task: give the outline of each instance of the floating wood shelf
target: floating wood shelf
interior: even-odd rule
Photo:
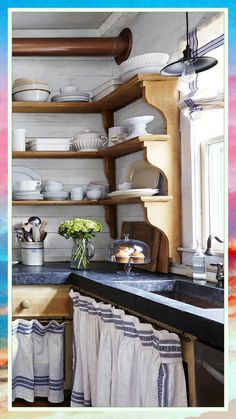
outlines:
[[[132,79],[118,87],[118,88],[95,103],[63,102],[13,102],[13,112],[28,113],[102,113],[105,111],[109,111],[114,112],[142,97],[142,80],[166,80],[165,77],[158,75],[138,75]]]
[[[120,198],[118,197],[113,199],[99,200],[86,200],[78,201],[66,200],[62,201],[36,200],[32,200],[22,201],[14,200],[12,205],[19,206],[52,206],[56,205],[56,206],[60,205],[60,206],[64,205],[68,206],[75,205],[95,205],[112,206],[122,204],[128,204],[137,203],[141,204],[145,202],[167,202],[171,200],[173,196],[150,196],[146,197],[138,197]]]
[[[169,135],[150,135],[138,137],[133,138],[100,151],[17,151],[13,152],[13,158],[27,158],[31,159],[38,158],[98,158],[108,157],[115,158],[119,157],[135,152],[142,150],[145,146],[145,141],[165,141],[169,139]]]

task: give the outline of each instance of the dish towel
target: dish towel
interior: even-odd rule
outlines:
[[[45,326],[36,320],[29,320],[18,319],[13,322],[13,327],[12,350],[13,354],[12,369],[12,399],[21,398],[29,402],[34,402],[34,397],[47,397],[49,402],[54,403],[64,402],[64,332],[66,323],[60,324],[54,320]]]
[[[98,303],[93,299],[82,295],[78,292],[71,290],[69,294],[73,302],[74,313],[73,320],[74,337],[73,342],[73,384],[71,402],[71,406],[84,407],[88,406],[99,407],[183,407],[187,406],[186,384],[183,368],[180,341],[178,336],[165,330],[157,331],[150,324],[140,323],[137,317],[126,315],[124,311],[116,309],[108,304]]]

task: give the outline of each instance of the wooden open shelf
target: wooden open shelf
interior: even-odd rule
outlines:
[[[31,159],[38,158],[98,158],[108,157],[115,158],[123,156],[135,152],[142,150],[145,146],[145,141],[165,141],[171,138],[167,135],[151,135],[136,137],[131,139],[99,151],[13,151],[13,158],[27,158]]]
[[[13,112],[30,113],[101,113],[105,111],[109,111],[114,112],[127,105],[142,97],[142,80],[152,80],[157,81],[166,80],[166,77],[159,75],[145,75],[139,74],[132,79],[124,83],[115,90],[98,101],[93,103],[65,102],[13,102]]]
[[[40,205],[47,206],[60,206],[64,205],[68,206],[75,205],[95,205],[112,206],[122,204],[129,204],[136,203],[141,204],[145,202],[167,202],[171,200],[173,196],[150,196],[146,197],[139,197],[119,198],[119,197],[111,199],[99,200],[90,200],[74,201],[68,200],[60,201],[38,200],[16,201],[12,201],[13,205],[18,206],[42,206]]]

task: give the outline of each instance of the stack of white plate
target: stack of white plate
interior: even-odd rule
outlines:
[[[93,101],[96,102],[108,94],[115,90],[118,86],[122,84],[122,81],[118,78],[114,78],[102,84],[97,87],[92,91]]]
[[[150,53],[148,54],[144,54],[132,57],[121,63],[119,67],[121,72],[120,78],[123,82],[130,79],[139,73],[144,74],[149,73],[147,74],[154,73],[152,74],[160,73],[161,69],[168,63],[169,55],[165,53]]]
[[[35,79],[21,78],[14,81],[12,95],[13,93],[13,101],[43,101],[41,102],[47,101],[50,92],[48,84],[46,81]]]
[[[91,92],[87,91],[77,91],[73,93],[65,93],[53,96],[51,99],[52,102],[90,102],[92,101],[91,96]]]
[[[132,189],[120,190],[114,191],[108,194],[108,197],[112,198],[125,197],[132,197],[151,196],[157,194],[159,191],[159,189],[145,188],[142,188],[138,189]]]
[[[23,181],[37,181],[41,184],[41,179],[39,175],[33,170],[29,168],[20,166],[13,166],[12,173],[13,194],[12,195],[13,200],[43,200],[43,195],[39,189],[29,190],[18,189],[17,186],[18,182]]]
[[[73,137],[67,137],[63,138],[59,137],[60,138],[54,138],[39,137],[35,138],[27,138],[26,149],[29,151],[68,151],[70,148],[71,144],[73,140]]]
[[[19,191],[21,192],[14,191],[12,196],[13,200],[43,200],[43,194],[39,192],[41,191],[35,191],[37,190],[32,191],[26,190],[28,191]]]
[[[54,191],[56,192],[51,191],[49,192],[44,192],[44,194],[43,195],[45,200],[54,201],[63,201],[68,199],[69,197],[69,192],[63,191]]]

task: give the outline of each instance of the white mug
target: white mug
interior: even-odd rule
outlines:
[[[111,146],[117,143],[124,141],[127,136],[127,131],[124,127],[120,126],[116,126],[109,128],[108,133],[109,141],[108,146]]]
[[[12,145],[13,151],[25,151],[25,144],[26,130],[24,129],[13,129],[13,138]]]
[[[41,183],[40,181],[22,180],[23,181],[19,181],[15,182],[16,186],[18,191],[24,191],[22,190],[29,191],[33,191],[37,189],[37,187],[41,185]]]
[[[83,187],[75,187],[77,188],[73,188],[70,193],[71,197],[71,200],[82,200],[83,198]]]

